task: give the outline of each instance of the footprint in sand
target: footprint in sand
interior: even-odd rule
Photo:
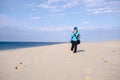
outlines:
[[[93,80],[91,77],[87,76],[85,76],[83,80]]]
[[[20,69],[24,66],[23,63],[24,62],[21,62],[17,65],[16,65],[15,69]]]
[[[22,62],[18,63],[15,67],[15,69],[20,69],[24,67],[24,63]],[[33,56],[29,58],[33,61],[39,61],[39,59]],[[26,63],[31,63],[28,59],[28,62]]]
[[[100,61],[101,59],[103,63],[107,63],[110,62],[104,59],[105,58],[100,58]]]
[[[30,58],[35,61],[39,61],[38,58],[37,58],[33,56]]]

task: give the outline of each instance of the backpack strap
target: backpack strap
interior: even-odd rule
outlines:
[[[77,39],[79,40],[78,35],[79,37],[79,33],[76,37],[76,34],[73,35],[77,38],[75,39]]]

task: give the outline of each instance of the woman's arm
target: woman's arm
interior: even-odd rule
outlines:
[[[77,38],[80,38],[80,34],[78,32]]]
[[[70,36],[70,41],[72,41],[73,37],[73,36],[72,32]]]

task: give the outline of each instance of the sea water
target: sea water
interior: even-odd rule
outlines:
[[[0,51],[4,50],[8,50],[22,48],[33,47],[40,46],[51,45],[56,44],[60,44],[62,42],[0,42]]]

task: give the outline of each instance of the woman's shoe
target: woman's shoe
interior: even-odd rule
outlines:
[[[76,53],[76,51],[72,52],[75,53]]]

